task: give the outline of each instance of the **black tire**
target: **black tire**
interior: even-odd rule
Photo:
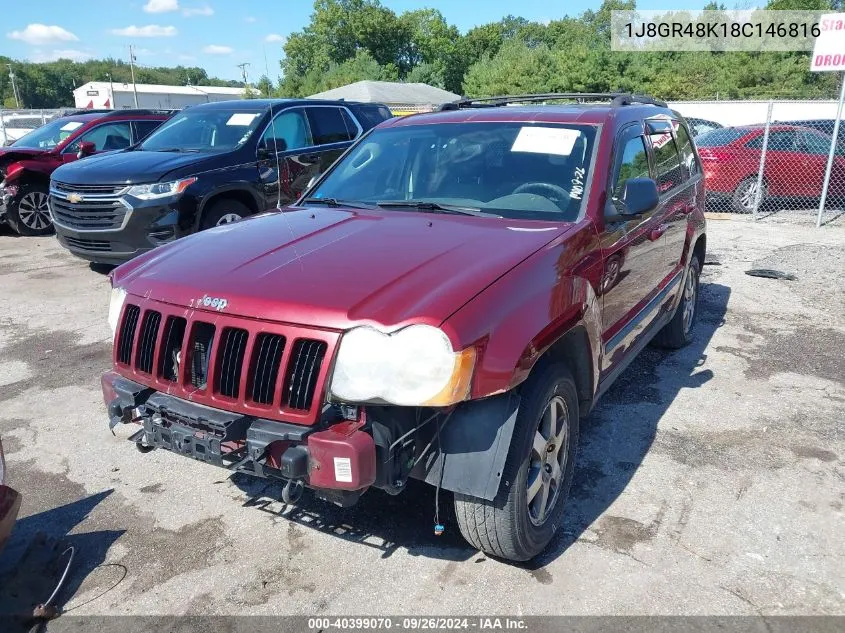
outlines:
[[[738,213],[748,214],[753,213],[758,177],[755,175],[746,178],[739,183],[732,196],[731,203],[734,211]],[[759,207],[762,208],[766,200],[767,194],[767,185],[764,179],[761,183],[760,200]]]
[[[200,229],[204,230],[230,222],[223,220],[231,216],[238,216],[237,219],[241,219],[249,216],[252,212],[247,206],[236,200],[230,199],[223,199],[212,203],[208,209],[204,212]]]
[[[558,363],[544,363],[533,371],[522,391],[522,397],[509,453],[505,464],[500,491],[493,502],[459,493],[454,494],[457,522],[461,533],[470,544],[492,556],[513,561],[524,561],[534,558],[548,545],[560,524],[573,475],[577,448],[579,411],[575,383],[567,367]],[[548,419],[544,414],[553,403],[559,413],[564,411],[558,431],[567,430],[566,439],[557,444],[558,452],[551,452],[552,439],[547,445],[538,467],[539,452],[535,450],[535,438],[542,430],[541,422]],[[539,507],[544,493],[550,462],[554,457],[558,458],[559,480],[554,489],[549,485],[546,498],[551,505],[542,515]],[[528,481],[538,481],[539,477],[541,490],[529,501]]]
[[[42,183],[27,183],[20,186],[16,195],[12,197],[7,206],[6,221],[15,232],[22,236],[38,236],[52,234],[54,229],[47,205],[49,193],[47,185]]]
[[[681,291],[682,296],[672,320],[657,333],[652,342],[656,346],[672,349],[678,349],[691,343],[693,339],[693,330],[698,314],[699,285],[701,266],[697,254],[693,254],[683,278]]]

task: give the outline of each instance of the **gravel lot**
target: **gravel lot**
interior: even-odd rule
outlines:
[[[464,545],[452,521],[442,537],[432,535],[433,491],[423,485],[396,499],[375,491],[346,512],[305,496],[298,508],[284,508],[278,488],[227,476],[226,472],[161,451],[142,455],[127,441],[128,427],[108,433],[98,376],[109,367],[111,343],[106,322],[107,278],[62,250],[53,238],[17,238],[0,228],[0,425],[13,485],[24,494],[22,517],[4,557],[6,564],[40,531],[69,540],[79,551],[63,602],[73,614],[413,614],[845,614],[845,443],[842,430],[845,407],[845,228],[831,224],[820,230],[790,223],[714,220],[709,223],[709,253],[702,280],[701,311],[694,345],[674,354],[648,349],[612,388],[583,428],[577,475],[563,533],[537,564],[516,567],[489,559]],[[761,279],[743,273],[753,266],[794,272],[797,281]]]

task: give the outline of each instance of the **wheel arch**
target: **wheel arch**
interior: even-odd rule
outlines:
[[[219,202],[226,200],[234,200],[244,205],[254,214],[261,210],[259,202],[254,194],[247,189],[242,187],[233,186],[226,188],[219,189],[205,197],[200,206],[195,223],[195,228],[199,228],[202,224],[203,219],[210,208]]]

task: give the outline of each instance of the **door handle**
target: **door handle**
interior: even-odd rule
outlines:
[[[654,241],[658,240],[665,232],[668,229],[668,225],[662,224],[657,227],[651,230],[649,234],[649,240]]]

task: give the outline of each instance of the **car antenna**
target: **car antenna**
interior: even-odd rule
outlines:
[[[273,111],[273,100],[270,104],[271,127],[273,134],[274,155],[276,164],[277,194],[277,210],[281,210],[281,188],[282,184],[281,180],[282,172],[278,152],[278,148],[275,125],[275,115]],[[297,245],[297,237],[285,212],[281,212],[292,238],[291,245],[296,259],[300,266],[301,272],[304,273],[304,264],[298,252]]]

